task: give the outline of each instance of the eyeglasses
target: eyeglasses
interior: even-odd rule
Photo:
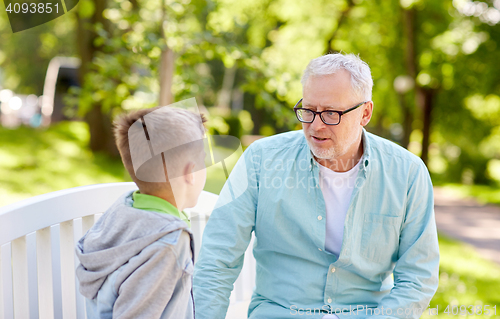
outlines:
[[[369,101],[362,102],[344,111],[328,110],[323,111],[319,112],[297,106],[301,105],[303,99],[300,99],[294,107],[294,111],[296,115],[298,120],[303,123],[312,123],[314,120],[316,115],[318,114],[324,124],[329,125],[339,125],[341,118],[341,116],[347,113],[356,109]]]

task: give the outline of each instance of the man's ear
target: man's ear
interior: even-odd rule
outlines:
[[[189,161],[184,167],[183,172],[184,180],[187,184],[192,185],[195,183],[195,173],[194,175],[195,169],[195,163],[191,161]]]
[[[365,104],[363,110],[362,116],[360,124],[363,126],[366,126],[370,121],[372,116],[373,108],[373,103],[374,102],[370,101],[366,103]]]

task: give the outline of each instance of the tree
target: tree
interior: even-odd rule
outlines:
[[[94,58],[103,50],[103,46],[99,41],[98,31],[105,32],[109,31],[110,26],[108,21],[104,18],[103,14],[107,6],[107,0],[86,0],[79,6],[78,15],[78,28],[77,33],[80,40],[78,43],[78,49],[81,60],[81,66],[79,72],[80,83],[82,83],[84,87],[88,85],[93,67]],[[102,104],[98,101],[86,100],[88,103],[83,110],[80,110],[80,114],[83,114],[89,128],[90,136],[89,146],[92,151],[98,151],[107,153],[113,156],[117,156],[118,152],[113,140],[111,121],[111,115],[109,111],[104,109]]]

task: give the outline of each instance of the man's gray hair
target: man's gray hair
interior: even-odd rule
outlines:
[[[364,101],[370,101],[372,98],[372,92],[373,82],[370,69],[367,63],[363,61],[357,56],[353,54],[347,54],[338,53],[334,54],[328,54],[317,58],[310,61],[304,72],[301,82],[304,87],[308,78],[311,76],[318,76],[334,74],[343,68],[351,74],[351,85],[356,96]]]

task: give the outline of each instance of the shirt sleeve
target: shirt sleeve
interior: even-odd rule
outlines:
[[[373,312],[369,311],[368,316],[363,312],[366,317],[373,318],[419,318],[427,308],[438,287],[439,265],[439,250],[434,211],[433,188],[428,171],[421,161],[410,176],[409,187],[407,194],[406,213],[404,218],[400,236],[398,258],[393,272],[394,278],[394,286],[390,293],[381,300],[377,308]],[[341,319],[349,316],[339,315]]]
[[[118,296],[113,307],[113,318],[161,318],[176,319],[185,317],[189,308],[191,285],[186,283],[183,278],[185,268],[179,258],[190,261],[189,256],[182,256],[183,252],[190,251],[190,239],[188,234],[182,231],[176,245],[157,242],[143,249],[140,254],[130,259],[129,266],[118,275],[115,283]]]
[[[258,168],[260,161],[260,156],[256,155],[251,145],[239,159],[222,190],[215,208],[208,221],[203,234],[202,245],[197,263],[195,265],[193,288],[196,315],[197,319],[225,318],[233,285],[242,268],[245,252],[251,239],[251,235],[254,230],[258,188]]]

